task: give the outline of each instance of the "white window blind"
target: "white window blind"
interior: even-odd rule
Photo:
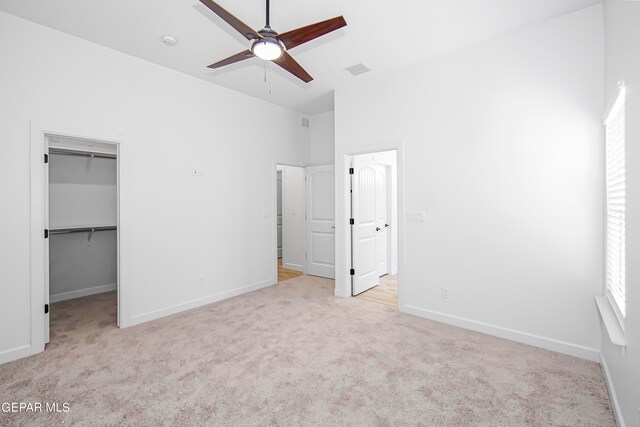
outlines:
[[[606,283],[608,296],[623,319],[626,313],[625,290],[625,278],[626,274],[625,259],[625,231],[626,227],[625,220],[626,201],[625,166],[625,93],[623,86],[615,103],[605,122],[606,134],[606,258]]]

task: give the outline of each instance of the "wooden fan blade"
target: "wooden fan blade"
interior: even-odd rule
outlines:
[[[348,25],[342,15],[335,18],[324,21],[300,28],[278,35],[277,38],[285,45],[287,49],[291,49],[302,44],[326,34]]]
[[[272,61],[284,69],[297,77],[306,83],[312,81],[313,79],[289,54],[285,51],[281,56]]]
[[[255,31],[212,0],[199,0],[203,4],[216,14],[246,38],[249,40],[256,39],[260,39],[263,37]]]
[[[251,51],[247,50],[231,56],[208,66],[208,68],[214,69],[218,68],[234,63],[247,59],[254,57],[254,55]]]

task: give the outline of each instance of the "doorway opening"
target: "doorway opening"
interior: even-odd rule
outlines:
[[[277,209],[276,218],[277,250],[277,279],[278,283],[300,276],[304,274],[304,241],[305,189],[305,169],[301,167],[277,164],[276,169]]]
[[[350,206],[352,279],[351,294],[360,299],[398,308],[398,173],[397,150],[391,150],[352,156],[350,171]]]
[[[110,326],[114,327],[118,325],[119,231],[118,206],[119,202],[118,157],[119,145],[115,143],[49,134],[45,134],[44,207],[45,229],[45,263],[44,274],[45,318],[44,333],[45,343],[63,338],[65,329],[79,327],[95,328]]]
[[[276,164],[276,218],[275,225],[276,229],[275,250],[277,262],[277,283],[303,275],[307,275],[335,279],[335,165],[318,165],[303,167]]]

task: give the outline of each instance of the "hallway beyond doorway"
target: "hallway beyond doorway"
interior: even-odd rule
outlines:
[[[364,300],[397,308],[398,304],[398,275],[386,275],[381,277],[380,278],[380,284],[354,297]]]
[[[287,269],[283,267],[283,262],[282,258],[278,258],[278,283],[303,275],[305,273],[291,269]]]

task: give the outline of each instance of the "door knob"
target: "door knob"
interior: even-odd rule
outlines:
[[[390,227],[388,226],[390,225],[385,223],[385,227]]]
[[[376,231],[380,231],[381,229],[378,227],[376,227]]]

